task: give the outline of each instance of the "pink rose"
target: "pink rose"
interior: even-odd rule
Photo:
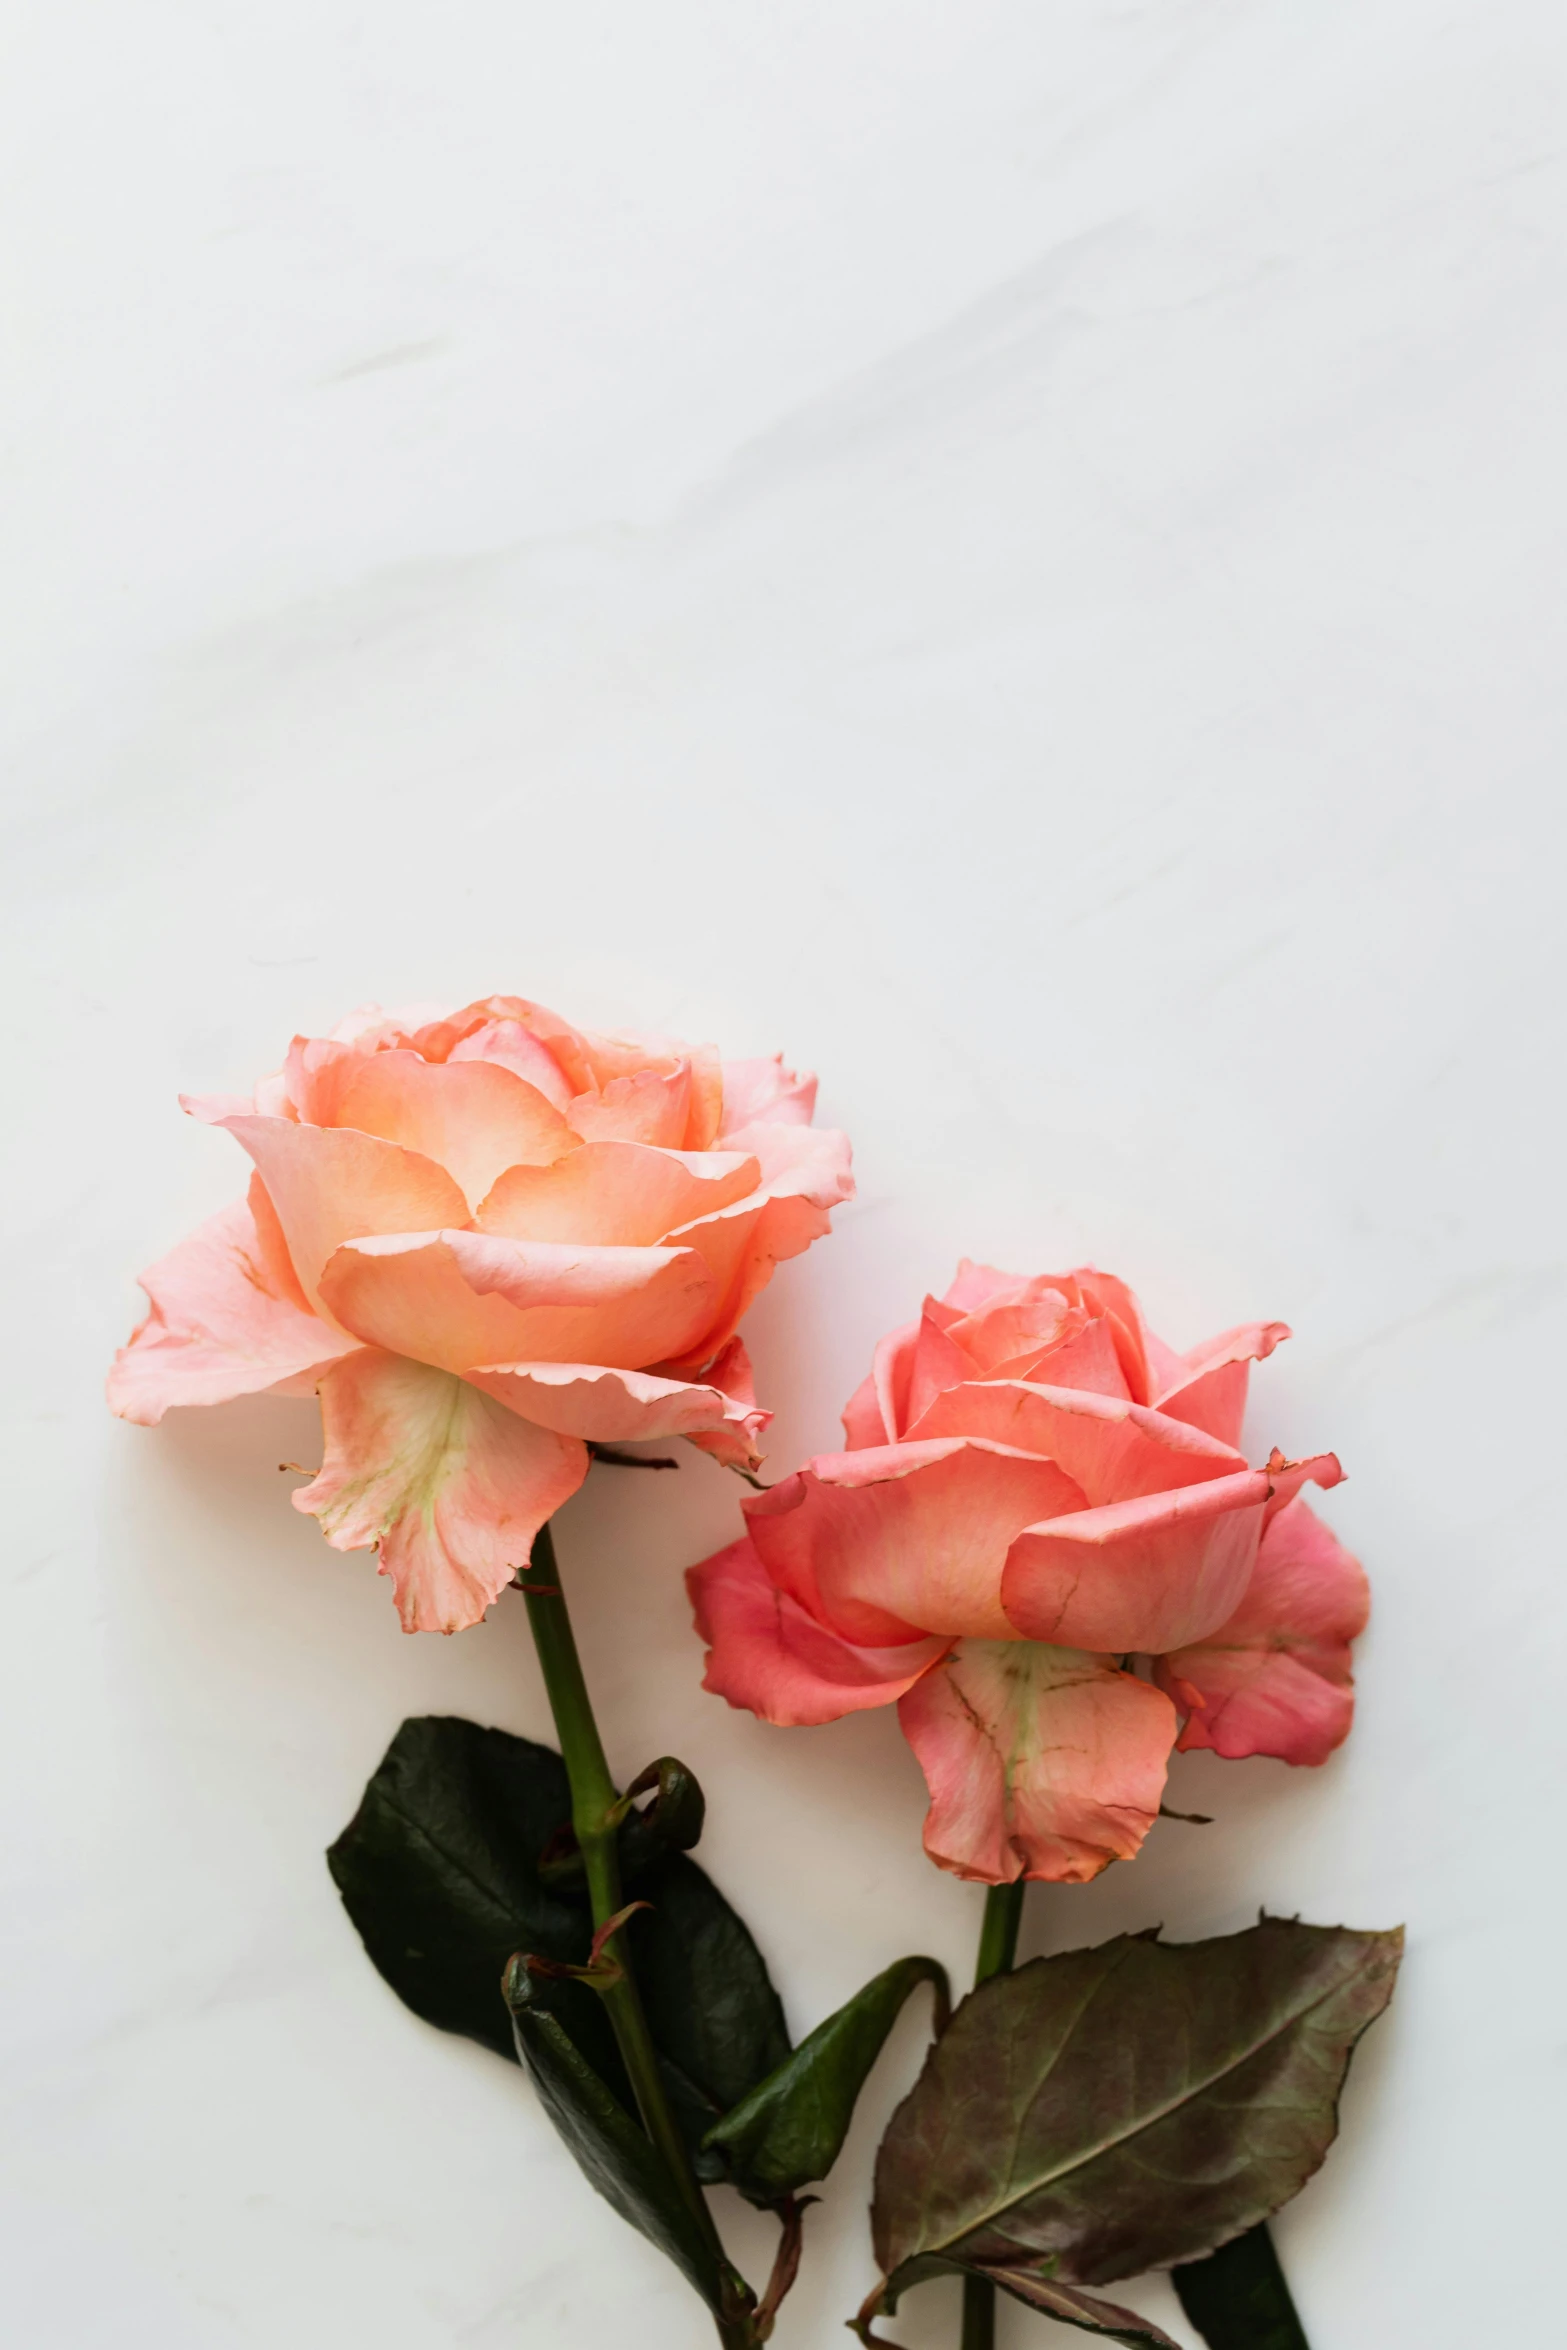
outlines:
[[[446,1017],[361,1011],[326,1039],[295,1038],[284,1067],[248,1099],[186,1101],[189,1112],[232,1133],[255,1164],[248,1198],[211,1219],[141,1278],[152,1308],[110,1373],[109,1402],[124,1418],[152,1425],[170,1405],[214,1403],[257,1390],[321,1394],[326,1454],[319,1475],[293,1497],[339,1549],[376,1546],[407,1630],[457,1630],[477,1622],[528,1555],[537,1529],[584,1480],[588,1443],[684,1435],[730,1465],[751,1465],[763,1425],[737,1324],[774,1267],[828,1231],[828,1209],[852,1195],[847,1137],[811,1128],[816,1081],[791,1075],[777,1059],[721,1064],[710,1048],[590,1034],[519,998],[496,996]]]
[[[1172,1745],[1319,1763],[1346,1734],[1352,1711],[1348,1645],[1366,1621],[1366,1582],[1359,1566],[1295,1495],[1305,1481],[1336,1484],[1342,1471],[1332,1454],[1252,1469],[1237,1448],[1250,1366],[1289,1334],[1282,1324],[1249,1325],[1179,1356],[1149,1332],[1135,1298],[1117,1279],[1089,1269],[1025,1281],[966,1261],[943,1299],[926,1299],[921,1320],[887,1337],[843,1417],[849,1443],[744,1504],[747,1535],[691,1571],[688,1582],[709,1654],[705,1686],[777,1724],[815,1724],[893,1701],[931,1789],[925,1848],[941,1867],[990,1884],[1028,1877],[1081,1882],[1137,1850],[1157,1813]],[[1126,1668],[1138,1656],[1152,1659],[1152,1682]]]

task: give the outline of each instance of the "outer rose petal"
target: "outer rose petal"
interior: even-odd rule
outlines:
[[[351,1130],[331,1131],[279,1118],[235,1117],[221,1121],[251,1155],[272,1200],[304,1292],[316,1302],[323,1268],[342,1242],[367,1236],[427,1231],[468,1222],[467,1201],[453,1178],[440,1166],[395,1144]]]
[[[1292,1334],[1286,1324],[1277,1322],[1239,1327],[1191,1351],[1165,1381],[1156,1378],[1154,1402],[1161,1412],[1205,1430],[1228,1444],[1238,1445],[1246,1402],[1250,1362],[1263,1359]]]
[[[896,1700],[943,1651],[945,1640],[929,1639],[894,1648],[871,1648],[847,1643],[825,1629],[771,1582],[748,1536],[689,1570],[686,1578],[699,1634],[709,1649],[703,1687],[780,1726],[815,1725]]]
[[[1044,1645],[963,1640],[899,1701],[900,1724],[924,1771],[932,1798],[923,1841],[932,1860],[961,1877],[996,1884],[1026,1878],[1086,1883],[1113,1860],[1133,1857],[1157,1814],[1176,1725],[1174,1710],[1160,1692],[1092,1655]]]
[[[810,1125],[814,1113],[818,1080],[811,1074],[797,1075],[784,1067],[781,1053],[768,1058],[722,1063],[721,1135],[757,1123]]]
[[[1010,1548],[1001,1587],[1002,1604],[1016,1631],[1030,1639],[1080,1645],[1098,1651],[1158,1653],[1199,1640],[1232,1615],[1253,1569],[1270,1484],[1264,1471],[1248,1471],[1169,1492],[1089,1510],[1023,1530]]]
[[[473,1220],[480,1231],[524,1239],[610,1245],[654,1245],[677,1227],[743,1198],[757,1189],[760,1171],[755,1158],[743,1153],[688,1153],[617,1140],[584,1143],[548,1166],[516,1165],[506,1171],[481,1203]]]
[[[525,1419],[565,1434],[603,1442],[637,1441],[733,1427],[740,1436],[747,1416],[746,1407],[714,1385],[684,1382],[643,1372],[592,1364],[537,1361],[485,1366],[466,1373],[469,1381]]]
[[[1053,1459],[1082,1490],[1090,1507],[1146,1496],[1232,1474],[1245,1467],[1243,1456],[1199,1431],[1118,1397],[1020,1382],[976,1382],[947,1390],[911,1428],[911,1438],[971,1435]]]
[[[731,1339],[705,1371],[705,1382],[721,1391],[728,1407],[723,1427],[714,1430],[689,1432],[687,1440],[725,1466],[750,1471],[759,1465],[761,1457],[757,1441],[774,1415],[757,1405],[753,1369],[743,1342],[738,1336]]]
[[[154,1425],[170,1406],[220,1403],[248,1393],[314,1380],[332,1361],[356,1345],[292,1300],[271,1268],[249,1204],[241,1201],[213,1216],[140,1277],[151,1309],[131,1340],[116,1356],[106,1389],[112,1410],[139,1425]]]
[[[313,1483],[292,1496],[296,1507],[317,1517],[328,1542],[341,1551],[377,1545],[381,1572],[391,1577],[404,1630],[452,1632],[477,1623],[530,1554],[537,1529],[584,1481],[589,1459],[582,1443],[525,1422],[452,1375],[390,1355],[366,1350],[338,1365],[321,1384],[326,1457]]]
[[[687,1347],[711,1315],[711,1282],[701,1259],[689,1250],[582,1247],[494,1238],[459,1229],[349,1243],[337,1252],[323,1277],[323,1294],[335,1316],[370,1344],[459,1372],[480,1366],[546,1360],[630,1368],[669,1360]]]
[[[830,1229],[826,1212],[800,1196],[773,1198],[755,1195],[671,1231],[667,1245],[696,1251],[709,1270],[715,1298],[711,1317],[691,1346],[692,1359],[709,1356],[732,1335],[754,1298],[765,1287],[776,1264],[800,1254]]]
[[[1042,1508],[1055,1515],[1080,1504],[1080,1492],[1054,1463],[960,1439],[817,1457],[805,1470],[744,1504],[753,1542],[774,1580],[849,1641],[896,1646],[920,1632],[1010,1638],[1014,1628],[1001,1606],[1001,1577],[1009,1546]]]
[[[1370,1594],[1363,1568],[1301,1498],[1284,1505],[1265,1530],[1251,1582],[1234,1616],[1203,1642],[1155,1660],[1156,1679],[1190,1714],[1178,1744],[1183,1749],[1208,1748],[1231,1760],[1262,1753],[1298,1765],[1320,1765],[1348,1733],[1353,1713],[1351,1643],[1366,1626]]]

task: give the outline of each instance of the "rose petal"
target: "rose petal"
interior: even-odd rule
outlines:
[[[426,1060],[442,1062],[456,1056],[459,1044],[499,1024],[514,1024],[545,1049],[565,1080],[567,1098],[596,1083],[589,1041],[584,1033],[544,1006],[516,996],[492,995],[445,1015],[438,1014],[388,1042],[406,1043]],[[546,1082],[539,1089],[560,1108],[554,1087]]]
[[[860,1450],[816,1458],[808,1467],[744,1506],[753,1541],[774,1580],[848,1640],[884,1647],[928,1633],[1010,1637],[1013,1629],[999,1599],[1003,1566],[1015,1537],[1044,1510],[1055,1516],[1080,1504],[1080,1492],[1056,1465],[990,1445],[959,1440]]]
[[[404,1630],[453,1632],[476,1624],[529,1557],[537,1530],[583,1482],[589,1459],[582,1443],[527,1423],[452,1375],[395,1356],[366,1351],[336,1366],[321,1384],[326,1457],[313,1483],[293,1496],[295,1507],[318,1518],[327,1541],[339,1550],[378,1546],[381,1572],[391,1577]]]
[[[1160,1413],[1115,1397],[1019,1382],[976,1382],[947,1390],[909,1429],[912,1440],[954,1436],[975,1436],[1055,1460],[1095,1508],[1229,1475],[1245,1468],[1244,1458],[1226,1445]]]
[[[522,1239],[612,1245],[652,1245],[683,1224],[755,1193],[760,1173],[755,1158],[743,1153],[687,1153],[622,1141],[587,1142],[548,1166],[511,1166],[481,1203],[474,1220],[478,1230]]]
[[[400,1146],[353,1130],[328,1130],[283,1119],[246,1116],[220,1120],[248,1152],[267,1186],[305,1295],[317,1303],[322,1269],[342,1242],[369,1236],[424,1231],[468,1222],[467,1202],[455,1181],[442,1167]]]
[[[516,1164],[546,1165],[578,1147],[576,1135],[541,1091],[508,1069],[490,1061],[427,1062],[411,1051],[394,1050],[362,1057],[343,1082],[333,1118],[318,1118],[317,1123],[362,1131],[414,1151],[446,1169],[471,1205],[482,1200],[503,1172]]]
[[[558,1111],[565,1113],[575,1090],[547,1046],[516,1019],[489,1020],[462,1037],[449,1049],[448,1065],[469,1060],[481,1060],[504,1067],[533,1087]]]
[[[151,1308],[126,1347],[118,1352],[106,1386],[111,1407],[121,1417],[142,1425],[155,1425],[170,1406],[220,1403],[245,1394],[279,1388],[312,1390],[321,1371],[355,1345],[301,1306],[275,1273],[248,1202],[239,1202],[210,1218],[139,1278]]]
[[[785,1068],[781,1054],[766,1058],[722,1063],[721,1135],[756,1122],[809,1125],[814,1114],[818,1080],[810,1074],[797,1075]]]
[[[705,1369],[705,1383],[720,1390],[729,1405],[724,1425],[716,1430],[688,1432],[688,1441],[724,1466],[750,1471],[762,1461],[757,1440],[772,1420],[772,1413],[757,1404],[752,1366],[743,1341],[737,1335]]]
[[[1018,1277],[965,1257],[960,1262],[953,1280],[943,1295],[942,1302],[967,1315],[986,1305],[1000,1293],[1014,1291],[1021,1285]]]
[[[1265,1471],[1246,1471],[1179,1489],[1089,1510],[1029,1527],[1011,1544],[1001,1585],[1002,1604],[1016,1631],[1032,1639],[1113,1652],[1162,1652],[1199,1640],[1233,1614],[1252,1571],[1270,1486]]]
[[[1068,1273],[1041,1275],[1028,1280],[964,1259],[942,1302],[960,1308],[965,1317],[1020,1306],[1037,1306],[1048,1294],[1057,1293],[1071,1305],[1108,1323],[1127,1393],[1138,1403],[1150,1402],[1151,1393],[1144,1325],[1138,1301],[1125,1284],[1093,1267],[1079,1267]]]
[[[684,1143],[691,1098],[690,1067],[684,1063],[667,1072],[645,1069],[610,1080],[602,1089],[575,1097],[567,1112],[572,1125],[585,1140],[619,1140],[676,1149]]]
[[[1156,1379],[1155,1405],[1166,1414],[1203,1429],[1227,1443],[1238,1445],[1246,1403],[1250,1362],[1265,1359],[1291,1332],[1286,1324],[1277,1322],[1237,1327],[1191,1351],[1164,1384]]]
[[[840,1130],[759,1121],[725,1134],[725,1149],[753,1154],[759,1162],[763,1189],[771,1196],[799,1196],[826,1211],[853,1198],[855,1189],[849,1138]]]
[[[945,1641],[927,1639],[891,1649],[859,1646],[840,1640],[772,1584],[748,1536],[689,1570],[686,1578],[700,1636],[709,1646],[703,1687],[783,1727],[818,1724],[895,1701],[945,1648]]]
[[[700,1256],[684,1248],[573,1247],[448,1230],[350,1242],[337,1252],[322,1278],[322,1292],[332,1314],[367,1343],[460,1373],[478,1365],[554,1361],[632,1368],[668,1363],[689,1345],[711,1315],[712,1283]]]
[[[847,1404],[842,1416],[849,1450],[878,1447],[897,1442],[905,1432],[906,1404],[913,1359],[922,1324],[912,1323],[882,1339],[876,1348],[872,1371]]]
[[[951,1323],[950,1336],[972,1357],[981,1376],[998,1376],[1000,1364],[1026,1357],[1041,1358],[1091,1325],[1084,1307],[1068,1299],[1050,1277],[1029,1282]]]
[[[1306,1482],[1313,1482],[1323,1489],[1330,1489],[1342,1481],[1345,1474],[1336,1454],[1328,1453],[1290,1461],[1275,1447],[1264,1468],[1270,1484],[1269,1498],[1264,1512],[1264,1527],[1294,1499]]]
[[[911,1688],[899,1703],[900,1724],[924,1771],[932,1799],[923,1841],[932,1860],[961,1877],[994,1884],[1027,1878],[1080,1884],[1137,1852],[1158,1811],[1177,1720],[1162,1693],[1090,1654],[1032,1643],[965,1640]]]
[[[1058,1388],[1076,1388],[1130,1401],[1130,1395],[1109,1319],[1101,1316],[1085,1320],[1079,1329],[1070,1329],[1046,1348],[1028,1350],[1014,1358],[998,1360],[985,1374],[990,1379],[1021,1379]]]
[[[927,1299],[909,1362],[900,1436],[915,1434],[923,1418],[947,1391],[985,1376],[980,1364],[943,1326],[932,1300]]]
[[[745,1426],[746,1408],[713,1385],[683,1382],[643,1372],[588,1363],[537,1361],[482,1366],[467,1373],[470,1382],[526,1419],[565,1434],[611,1444]]]
[[[1320,1765],[1348,1734],[1353,1714],[1351,1644],[1368,1622],[1369,1590],[1362,1566],[1300,1498],[1288,1501],[1265,1529],[1251,1581],[1234,1616],[1202,1642],[1155,1660],[1156,1679],[1190,1714],[1179,1741],[1181,1749],[1207,1748],[1231,1760],[1260,1753],[1299,1765]]]

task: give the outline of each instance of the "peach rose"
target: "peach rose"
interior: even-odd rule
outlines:
[[[1023,1280],[965,1261],[947,1294],[878,1346],[873,1370],[843,1414],[848,1444],[743,1504],[748,1533],[689,1573],[699,1632],[710,1646],[705,1687],[777,1724],[815,1724],[893,1701],[931,1790],[925,1847],[941,1867],[990,1884],[1028,1877],[1080,1882],[1137,1851],[1158,1809],[1172,1745],[1320,1763],[1347,1732],[1352,1709],[1348,1645],[1366,1621],[1365,1579],[1358,1565],[1295,1495],[1305,1481],[1336,1484],[1342,1471],[1332,1454],[1253,1469],[1237,1449],[1250,1366],[1289,1334],[1279,1323],[1238,1328],[1182,1357],[1155,1338],[1125,1285],[1092,1269]],[[1152,1682],[1127,1668],[1135,1657],[1151,1658]]]
[[[684,1436],[733,1466],[753,1465],[763,1425],[737,1324],[774,1267],[828,1231],[828,1209],[852,1195],[847,1137],[811,1128],[816,1081],[787,1073],[778,1059],[721,1064],[712,1049],[587,1033],[519,997],[494,996],[449,1016],[360,1011],[327,1038],[295,1038],[285,1065],[249,1099],[186,1100],[187,1111],[232,1133],[255,1164],[247,1200],[216,1215],[141,1278],[152,1308],[110,1373],[109,1402],[123,1418],[152,1425],[170,1405],[215,1403],[256,1391],[321,1394],[326,1454],[319,1475],[293,1498],[338,1549],[377,1547],[406,1629],[453,1631],[477,1622],[528,1555],[537,1529],[584,1480],[589,1442]]]

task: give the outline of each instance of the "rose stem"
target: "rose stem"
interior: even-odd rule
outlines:
[[[976,1987],[998,1974],[1011,1971],[1015,1959],[1026,1881],[1021,1879],[987,1888],[975,1973]],[[985,2279],[968,2275],[963,2282],[961,2350],[995,2350],[995,2286]]]
[[[546,1523],[535,1537],[531,1560],[516,1580],[528,1599],[528,1617],[559,1740],[572,1794],[572,1823],[584,1862],[596,1928],[623,1906],[616,1829],[607,1816],[618,1800],[587,1690],[563,1592],[550,1529]],[[620,1980],[602,1988],[602,1997],[648,2134],[719,2261],[729,2265],[703,2192],[695,2177],[666,2095],[623,1930],[608,1940],[603,1955],[620,1963]],[[531,1588],[528,1578],[536,1573],[543,1588]]]

